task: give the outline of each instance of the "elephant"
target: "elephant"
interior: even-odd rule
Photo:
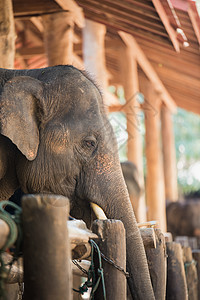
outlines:
[[[167,216],[167,230],[172,233],[173,237],[178,236],[195,236],[199,238],[200,238],[200,198],[199,200],[195,199],[191,199],[189,200],[185,200],[182,202],[172,202],[167,204],[166,212]]]
[[[0,200],[8,199],[19,187],[23,193],[35,194],[40,193],[56,194],[68,197],[70,201],[71,215],[76,218],[85,217],[81,212],[86,211],[92,202],[101,207],[108,218],[122,220],[126,231],[127,259],[127,270],[129,274],[128,283],[133,299],[155,299],[149,274],[144,248],[122,173],[118,155],[116,139],[108,119],[101,93],[97,85],[92,81],[87,73],[69,65],[61,65],[40,69],[16,70],[0,69],[0,126],[1,130],[0,141]]]
[[[140,197],[144,191],[144,188],[142,188],[140,183],[139,180],[139,176],[138,171],[136,166],[133,162],[126,160],[128,161],[121,162],[121,165],[122,171],[125,181],[131,201],[135,215],[137,221],[138,219],[138,209]]]

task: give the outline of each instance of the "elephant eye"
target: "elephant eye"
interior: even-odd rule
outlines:
[[[97,144],[96,139],[92,138],[88,138],[84,140],[84,144],[87,148],[92,149],[94,149],[96,146],[96,142]]]

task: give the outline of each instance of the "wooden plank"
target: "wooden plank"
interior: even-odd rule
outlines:
[[[154,70],[152,66],[146,57],[144,53],[137,43],[135,39],[130,35],[124,32],[119,31],[119,33],[121,37],[127,46],[128,46],[132,49],[132,53],[135,55],[138,62],[140,66],[143,70],[153,85],[156,91],[160,93],[161,98],[164,102],[167,107],[173,112],[177,111],[176,110],[176,105],[174,101],[166,89],[163,84]]]
[[[142,15],[133,14],[130,10],[123,8],[123,10],[120,6],[108,3],[104,1],[98,2],[95,1],[97,0],[79,0],[79,4],[87,9],[87,7],[91,7],[94,11],[112,15],[116,18],[127,23],[131,25],[136,25],[140,27],[140,28],[147,29],[153,32],[153,31],[161,34],[167,36],[167,34],[163,25],[162,22],[156,21],[158,20],[153,20],[150,18],[145,17]]]
[[[167,37],[161,36],[157,34],[153,33],[148,30],[140,29],[142,28],[137,27],[137,24],[131,26],[124,21],[119,20],[113,16],[112,19],[107,15],[95,12],[89,7],[88,8],[85,12],[85,14],[86,18],[105,25],[108,27],[106,28],[114,29],[115,31],[122,30],[135,36],[139,36],[142,38],[148,38],[151,42],[154,41],[154,43],[158,43],[158,44],[167,46],[171,45],[171,40]]]
[[[28,15],[37,15],[46,13],[62,11],[62,9],[55,1],[45,0],[39,0],[29,1],[27,4],[27,1],[21,0],[13,0],[13,6],[14,16],[16,17]]]
[[[116,20],[116,23],[120,24],[119,22],[126,24],[126,26],[133,30],[133,26],[150,32],[164,37],[168,37],[167,33],[163,27],[159,25],[156,25],[153,20],[153,22],[148,22],[144,19],[139,19],[130,14],[126,14],[124,11],[120,11],[111,7],[106,6],[104,9],[104,5],[100,3],[94,3],[97,1],[87,0],[79,0],[79,4],[85,9],[87,16],[88,11],[93,12],[97,14],[101,13],[102,14],[102,21],[106,18],[104,17],[103,19],[103,16],[108,15],[112,15],[112,19],[109,18],[109,21],[107,25],[109,26],[110,23],[113,23],[114,19]],[[93,20],[96,21],[96,18]]]
[[[169,21],[169,19],[160,1],[161,0],[152,0],[153,3],[167,31],[172,42],[176,51],[179,52],[180,52],[179,42],[178,42],[176,33],[172,26],[171,25]]]

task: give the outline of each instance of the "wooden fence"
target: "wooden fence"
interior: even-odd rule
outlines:
[[[69,201],[66,197],[51,195],[27,195],[23,197],[22,206],[23,246],[23,256],[13,263],[10,269],[9,264],[12,260],[12,256],[6,252],[1,255],[9,270],[9,274],[6,280],[5,290],[8,300],[22,299],[19,295],[19,283],[21,294],[23,292],[23,300],[61,300],[81,299],[77,292],[73,292],[72,288],[78,289],[81,282],[87,280],[87,273],[91,264],[91,246],[90,239],[94,240],[101,251],[102,265],[104,276],[106,295],[107,300],[114,300],[131,299],[127,289],[125,229],[121,221],[115,220],[97,220],[93,223],[92,231],[88,230],[84,222],[80,220],[67,220],[69,215]],[[173,299],[181,300],[192,299],[196,300],[200,299],[200,249],[193,249],[193,253],[190,247],[182,247],[180,243],[173,242],[170,234],[163,234],[160,229],[146,226],[156,225],[153,221],[146,224],[140,224],[140,230],[146,253],[152,283],[156,300]],[[0,249],[2,249],[10,232],[9,227],[4,221],[0,219]],[[103,282],[102,279],[94,295],[95,300],[103,300]],[[94,250],[94,267],[98,276],[96,268],[100,269],[98,253]]]

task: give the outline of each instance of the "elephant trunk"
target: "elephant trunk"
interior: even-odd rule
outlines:
[[[105,212],[107,217],[111,219],[117,219],[122,221],[124,225],[126,232],[127,270],[131,276],[128,279],[129,286],[133,299],[137,299],[144,300],[146,299],[151,300],[155,299],[150,278],[144,246],[142,240],[137,224],[132,207],[124,181],[121,175],[117,183],[117,188],[115,184],[115,193],[109,193],[109,196],[105,197],[105,201],[101,201],[101,203],[97,203]]]

